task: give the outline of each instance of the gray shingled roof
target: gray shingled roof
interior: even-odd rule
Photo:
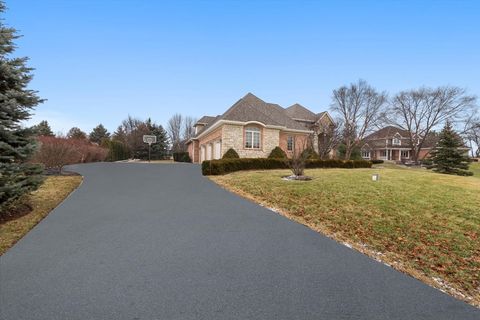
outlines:
[[[294,119],[298,119],[311,121],[314,122],[318,120],[318,116],[314,113],[301,105],[297,103],[285,109],[286,114],[290,117]]]
[[[387,126],[378,130],[364,138],[362,146],[366,144],[371,148],[386,148],[384,147],[393,148],[411,148],[411,144],[409,138],[409,132],[400,128],[393,126]],[[435,146],[438,141],[438,136],[434,133],[430,133],[426,139],[422,147],[425,148],[431,148]],[[401,146],[392,145],[390,141],[397,133],[402,137],[401,142]]]
[[[199,119],[196,123],[197,124],[206,124],[204,125],[208,124],[214,120],[215,120],[216,117],[212,116],[203,116],[203,117]]]
[[[268,103],[262,100],[251,93],[249,93],[240,99],[223,114],[214,118],[206,116],[201,118],[197,123],[203,120],[209,120],[205,128],[200,134],[220,120],[227,120],[244,122],[253,121],[258,121],[267,125],[282,126],[289,129],[302,130],[306,130],[305,125],[292,119],[286,112],[285,109],[277,104]]]

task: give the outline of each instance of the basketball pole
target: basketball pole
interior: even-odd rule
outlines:
[[[147,144],[149,145],[149,162],[150,164],[151,150],[151,143]]]

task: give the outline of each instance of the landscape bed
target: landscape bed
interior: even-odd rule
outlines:
[[[473,177],[462,177],[439,174],[420,169],[378,168],[349,170],[341,169],[311,169],[306,171],[306,175],[313,177],[313,181],[286,181],[281,178],[289,174],[289,170],[249,171],[209,177],[216,183],[242,196],[254,200],[339,241],[344,242],[365,253],[423,281],[474,305],[480,306],[480,179]],[[377,183],[371,180],[374,173],[380,173],[380,179]]]
[[[24,197],[17,203],[18,207],[30,207],[31,210],[6,219],[0,220],[0,256],[4,253],[45,217],[69,195],[73,191],[81,184],[82,177],[78,175],[68,175],[64,176],[48,176],[39,189]]]

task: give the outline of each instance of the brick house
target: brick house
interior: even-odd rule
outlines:
[[[363,159],[370,160],[383,160],[401,162],[407,162],[413,159],[411,154],[412,146],[409,137],[409,131],[392,126],[387,126],[379,130],[378,130],[364,138],[361,147],[361,155]],[[419,153],[418,161],[425,158],[436,144],[438,140],[437,135],[431,133],[430,138],[426,139]]]
[[[200,163],[205,160],[220,159],[227,150],[232,148],[243,158],[266,158],[275,147],[280,146],[290,157],[299,145],[304,145],[312,136],[314,148],[317,145],[313,128],[328,125],[333,125],[333,121],[326,111],[316,114],[299,104],[295,104],[287,108],[283,108],[277,104],[267,103],[249,92],[221,115],[215,117],[211,116],[204,116],[195,123],[195,136],[186,143],[190,157],[194,163]]]

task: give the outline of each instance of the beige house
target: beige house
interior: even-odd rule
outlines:
[[[239,100],[223,114],[215,117],[209,116],[202,117],[195,125],[195,136],[187,142],[188,151],[193,162],[200,163],[205,160],[220,159],[227,150],[232,148],[243,158],[266,158],[275,147],[280,146],[290,157],[297,145],[303,144],[312,136],[314,140],[313,144],[316,148],[315,136],[313,128],[328,125],[333,125],[333,121],[327,112],[316,114],[297,103],[287,108],[283,108],[277,104],[268,103],[249,93]]]

